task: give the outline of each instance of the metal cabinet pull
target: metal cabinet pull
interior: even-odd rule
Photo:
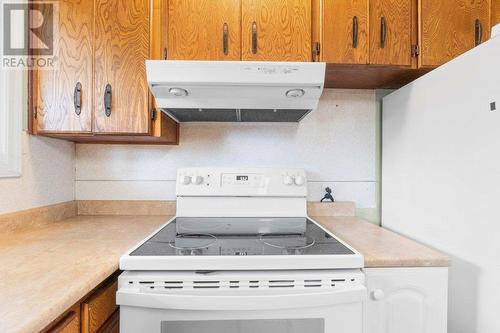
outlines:
[[[355,17],[354,15],[352,25],[353,23],[352,41],[352,46],[353,48],[357,48],[358,44],[358,29],[359,31],[358,24],[358,19],[356,15]]]
[[[112,92],[112,88],[110,84],[107,84],[105,88],[104,99],[105,115],[110,118],[111,112]]]
[[[482,25],[479,19],[476,19],[475,22],[475,46],[478,46],[482,41]]]
[[[74,89],[74,106],[76,115],[80,115],[81,114],[82,98],[82,84],[79,82],[77,82]]]
[[[229,24],[225,23],[223,25],[223,51],[224,55],[228,55],[229,51],[228,38],[228,25]]]
[[[381,34],[380,37],[380,48],[384,48],[385,46],[387,31],[387,27],[386,20],[384,16],[381,16],[380,21]]]
[[[252,52],[253,54],[257,54],[257,25],[255,21],[252,24]]]

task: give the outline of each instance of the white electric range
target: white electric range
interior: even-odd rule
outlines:
[[[364,284],[363,257],[354,249],[323,228],[307,216],[307,184],[305,171],[298,169],[272,169],[188,168],[179,170],[177,176],[177,215],[131,250],[120,259],[120,268],[125,271],[119,278],[117,302],[120,306],[120,329],[121,333],[136,332],[185,333],[205,332],[246,333],[254,332],[269,333],[325,333],[329,332],[362,333],[365,329],[365,305],[367,292]]]

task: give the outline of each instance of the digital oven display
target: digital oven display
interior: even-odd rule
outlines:
[[[236,176],[236,180],[239,181],[248,181],[249,179],[249,177],[248,176],[244,176],[240,175],[241,176]]]

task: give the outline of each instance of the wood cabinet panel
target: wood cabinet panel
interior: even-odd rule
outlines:
[[[120,312],[118,308],[106,322],[98,331],[97,333],[119,333],[119,320]]]
[[[477,19],[481,23],[482,29],[482,41],[489,39],[490,23],[490,0],[478,0],[474,1],[466,0],[420,0],[420,27],[421,51],[420,66],[438,66],[460,55],[475,46],[476,34],[475,27]]]
[[[36,110],[36,125],[35,130],[41,132],[92,132],[92,122],[93,70],[92,66],[93,52],[92,27],[93,17],[93,4],[83,0],[61,0],[55,8],[59,11],[55,13],[57,20],[58,29],[54,39],[54,56],[56,57],[54,69],[40,69],[32,73],[33,90],[32,90],[34,106]],[[81,110],[76,110],[74,100],[75,88],[79,82],[81,86]],[[39,17],[35,15],[29,19],[35,20]],[[36,2],[32,6],[37,7]]]
[[[115,280],[107,286],[102,287],[102,289],[95,293],[86,301],[82,303],[82,333],[96,333],[112,316],[117,309],[116,301],[117,281]]]
[[[241,38],[241,9],[239,0],[170,0],[168,7],[168,59],[197,60],[240,60]],[[226,51],[224,47],[225,42],[227,46]]]
[[[96,0],[95,11],[95,112],[94,116],[95,122],[94,133],[105,133],[148,134],[150,130],[150,98],[145,69],[145,60],[150,58],[150,0]],[[111,85],[111,113],[109,117],[105,114],[104,97],[107,84]]]
[[[412,37],[412,0],[370,0],[369,16],[370,26],[369,40],[370,46],[370,64],[376,64],[410,66],[412,63],[411,53]]]
[[[241,4],[242,20],[242,60],[265,61],[311,61],[311,0],[242,0]],[[256,45],[255,52],[252,50]]]
[[[43,333],[80,333],[80,318],[79,303],[65,313],[62,317],[49,327],[41,331]]]
[[[369,59],[368,40],[368,0],[324,0],[323,17],[323,61],[335,64],[367,64]]]
[[[492,27],[498,24],[500,24],[500,0],[491,0],[492,4],[491,11],[491,25]]]

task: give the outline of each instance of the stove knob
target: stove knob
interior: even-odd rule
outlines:
[[[302,186],[305,182],[305,178],[303,176],[299,175],[298,174],[295,178],[295,184],[299,186]]]
[[[191,178],[190,176],[183,176],[181,179],[181,183],[184,185],[188,185],[190,184],[192,179]]]
[[[293,183],[293,179],[292,177],[287,175],[287,176],[284,177],[283,182],[286,185],[292,185]]]
[[[203,178],[202,176],[196,176],[195,178],[194,176],[193,183],[197,185],[198,185],[202,184],[204,179]]]

